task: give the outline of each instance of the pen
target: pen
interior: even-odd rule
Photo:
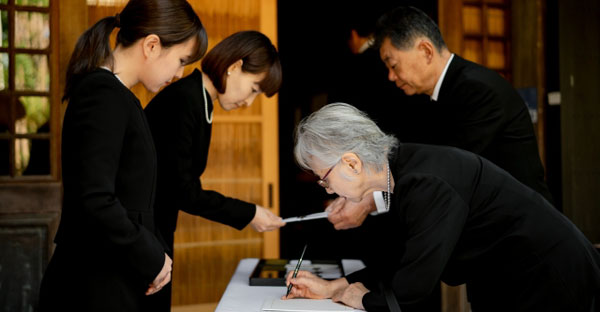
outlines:
[[[298,272],[302,262],[307,246],[307,244],[305,244],[304,248],[297,264],[294,270],[293,276],[291,277],[296,278]],[[293,286],[293,285],[291,282],[288,286],[287,290],[286,297],[288,296]]]

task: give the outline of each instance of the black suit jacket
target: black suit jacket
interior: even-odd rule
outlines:
[[[413,144],[402,144],[389,162],[395,183],[390,211],[377,227],[371,227],[374,239],[385,237],[386,248],[371,251],[381,259],[378,265],[347,276],[350,282],[364,282],[371,291],[363,297],[363,304],[368,311],[387,310],[386,302],[378,288],[378,280],[391,287],[401,305],[415,303],[428,295],[440,279],[451,285],[466,284],[473,311],[590,311],[593,297],[600,295],[600,255],[582,233],[570,221],[547,202],[541,195],[526,187],[504,171],[485,159],[467,151],[449,147]]]
[[[540,160],[536,139],[527,106],[513,87],[496,72],[455,55],[448,69],[441,86],[437,103],[433,103],[433,115],[436,120],[434,130],[428,143],[454,146],[473,152],[486,158],[510,173],[518,180],[537,191],[552,203],[552,199],[544,179],[544,170]]]
[[[41,308],[48,310],[69,310],[73,308],[84,310],[136,311],[141,309],[147,288],[163,267],[165,247],[155,235],[153,210],[156,178],[156,158],[153,143],[143,110],[137,98],[110,71],[99,69],[83,77],[75,88],[65,114],[62,135],[62,167],[64,191],[64,201],[60,224],[55,240],[57,248],[44,277],[41,292]]]

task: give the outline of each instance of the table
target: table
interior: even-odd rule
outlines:
[[[271,298],[279,298],[286,294],[286,286],[249,286],[249,278],[259,260],[258,258],[246,258],[241,260],[224,293],[215,311],[216,312],[260,312],[264,299]],[[342,264],[346,275],[364,268],[364,264],[359,260],[347,259],[343,259]]]

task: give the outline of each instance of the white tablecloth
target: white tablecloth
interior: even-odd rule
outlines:
[[[260,259],[254,258],[247,258],[241,260],[222,297],[215,311],[216,312],[260,312],[264,300],[270,298],[281,298],[286,292],[286,286],[249,286],[249,278]],[[363,268],[364,264],[359,260],[346,260],[345,258],[342,262],[345,274],[349,274]]]

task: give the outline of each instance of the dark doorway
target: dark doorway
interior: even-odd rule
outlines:
[[[349,25],[357,20],[370,18],[374,21],[383,12],[400,5],[412,5],[421,9],[437,21],[437,1],[400,1],[378,0],[362,2],[335,0],[309,0],[301,2],[278,1],[278,39],[284,78],[283,84],[279,94],[280,172],[281,216],[288,217],[323,211],[327,200],[334,197],[327,194],[316,182],[316,178],[310,173],[302,171],[296,164],[293,158],[293,130],[301,119],[327,103],[332,89],[344,74],[351,70],[347,61],[351,54],[347,45],[350,30]],[[328,221],[323,219],[298,223],[292,223],[281,229],[281,258],[297,258],[305,243],[308,242],[307,257],[318,258],[356,258],[355,250],[346,244],[351,231],[336,231]]]

